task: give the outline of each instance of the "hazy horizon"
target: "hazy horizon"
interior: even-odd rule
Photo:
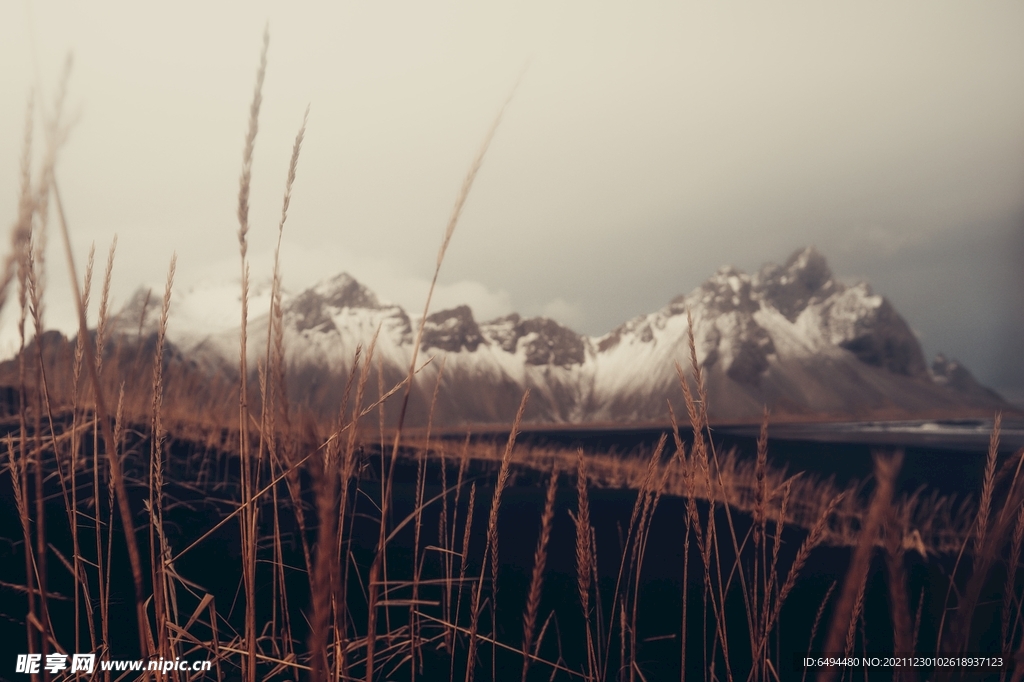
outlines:
[[[774,7],[528,3],[500,10],[463,3],[384,3],[365,8],[271,3],[144,7],[125,2],[7,4],[0,11],[0,83],[8,94],[0,109],[0,213],[14,221],[26,101],[37,82],[49,102],[67,52],[75,54],[68,104],[77,121],[57,168],[80,269],[92,241],[101,264],[114,233],[120,242],[114,277],[115,304],[124,303],[138,285],[161,286],[172,251],[178,251],[178,289],[238,278],[236,201],[242,146],[263,27],[270,24],[269,60],[254,170],[251,245],[254,280],[268,276],[290,146],[308,103],[311,113],[283,247],[285,285],[294,292],[343,270],[418,315],[450,208],[480,142],[523,67],[527,69],[482,168],[442,270],[434,311],[466,302],[481,320],[512,312],[548,316],[587,335],[599,335],[692,289],[725,264],[750,272],[815,244],[841,281],[866,280],[908,320],[930,358],[940,351],[963,362],[983,382],[1019,401],[1024,397],[1024,270],[1024,7],[1011,3],[971,7],[947,3],[895,7],[879,2],[838,9],[797,2]],[[70,331],[73,325],[59,239],[50,238],[47,325]],[[10,315],[5,313],[0,344],[11,340]]]

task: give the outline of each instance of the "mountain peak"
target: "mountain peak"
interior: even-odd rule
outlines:
[[[296,318],[296,326],[301,331],[320,329],[324,331],[336,330],[329,309],[368,309],[375,310],[383,307],[373,292],[346,273],[341,273],[331,278],[324,280],[303,292],[285,306],[285,312]]]
[[[767,264],[753,277],[753,287],[770,304],[785,315],[790,321],[794,321],[807,306],[815,300],[822,300],[839,289],[825,258],[815,247],[811,246],[793,252],[782,267],[776,264]]]
[[[817,290],[833,277],[825,258],[813,245],[797,250],[787,259],[784,267],[791,278],[804,284],[808,289]]]
[[[383,307],[375,294],[357,280],[346,273],[340,273],[334,277],[321,281],[306,292],[314,292],[325,304],[339,308],[356,308],[377,309]]]
[[[463,349],[472,352],[484,341],[483,337],[470,309],[467,305],[462,305],[455,308],[434,313],[427,317],[424,324],[422,343],[424,348],[432,347],[449,352],[458,352]]]
[[[750,276],[731,266],[723,266],[699,288],[700,302],[710,310],[720,313],[725,313],[736,311],[751,313],[758,309],[758,304],[752,297],[752,284]]]

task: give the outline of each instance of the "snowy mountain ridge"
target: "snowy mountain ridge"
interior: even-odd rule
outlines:
[[[682,396],[675,363],[690,374],[689,310],[697,358],[708,388],[711,417],[728,420],[756,420],[766,404],[776,413],[799,415],[915,414],[966,409],[990,410],[1006,405],[999,396],[979,385],[964,367],[940,357],[930,371],[916,337],[887,299],[874,293],[866,282],[847,287],[833,276],[824,257],[812,247],[795,252],[783,265],[769,264],[752,275],[724,266],[693,292],[676,298],[660,310],[633,318],[601,337],[586,337],[544,317],[526,318],[513,314],[480,324],[467,305],[432,313],[424,323],[420,358],[434,358],[416,377],[410,419],[424,422],[439,372],[442,376],[434,420],[443,425],[509,422],[525,388],[533,392],[526,417],[533,422],[667,422],[667,400],[680,409]],[[418,325],[401,307],[383,301],[348,274],[340,274],[283,300],[283,331],[290,396],[323,412],[336,410],[358,346],[366,353],[376,334],[372,364],[386,389],[406,376]],[[211,331],[179,323],[201,319],[201,306],[187,299],[181,306],[192,315],[172,320],[168,338],[195,361],[228,373],[237,370],[238,324]],[[145,293],[140,291],[119,316],[123,334],[154,330],[158,316],[142,310]],[[266,349],[269,315],[254,312],[269,309],[269,300],[250,305],[249,357],[258,357]]]

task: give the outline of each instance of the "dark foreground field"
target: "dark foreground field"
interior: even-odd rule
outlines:
[[[853,477],[870,478],[874,445],[770,439],[759,468],[757,441],[742,433],[714,434],[708,452],[712,486],[700,483],[700,448],[690,436],[652,459],[658,444],[645,433],[529,433],[511,453],[498,513],[490,527],[505,442],[444,439],[402,447],[392,469],[389,448],[354,440],[344,512],[338,486],[326,508],[325,484],[314,458],[257,497],[255,550],[246,557],[237,513],[241,499],[239,457],[229,449],[182,439],[168,439],[159,527],[147,511],[152,492],[150,443],[143,430],[124,433],[124,476],[144,568],[146,594],[153,595],[153,554],[164,552],[166,593],[167,649],[159,649],[153,598],[143,603],[154,651],[218,661],[208,679],[242,679],[247,617],[255,621],[257,679],[305,679],[312,673],[318,597],[328,600],[326,665],[341,678],[366,679],[370,600],[375,602],[373,679],[522,679],[524,618],[533,608],[529,679],[797,679],[805,674],[793,658],[822,647],[879,485],[855,485]],[[977,553],[978,497],[985,486],[987,449],[966,449],[906,447],[902,472],[894,480],[890,517],[931,514],[934,528],[919,524],[924,552],[907,539],[909,525],[892,544],[878,528],[879,545],[869,552],[863,592],[842,638],[851,655],[894,653],[900,635],[892,572],[900,570],[914,653],[958,650],[1006,657],[1021,645],[1020,515],[998,504],[1016,491],[1016,455],[998,452],[989,501],[989,533],[1001,532],[1000,547],[987,559]],[[78,563],[65,499],[70,493],[70,471],[43,457],[43,523],[30,511],[27,527],[30,541],[45,533],[46,552],[29,551],[30,562],[46,567],[46,601],[27,598],[25,535],[9,465],[0,481],[0,641],[8,642],[0,676],[13,672],[15,654],[41,647],[37,623],[66,652],[94,652],[111,659],[140,657],[139,623],[129,558],[107,480],[102,481],[98,508],[93,499],[93,436],[84,432],[77,455]],[[783,467],[793,474],[802,463],[808,488],[784,501]],[[382,529],[382,484],[390,481],[391,503],[384,517],[386,562],[374,568]],[[966,629],[951,635],[974,583],[979,583]],[[794,566],[813,526],[827,516],[814,549]],[[539,538],[546,517],[550,536],[542,548],[544,571],[534,578]],[[28,510],[36,509],[33,463],[25,469]],[[882,666],[846,678],[895,679],[893,670]],[[951,679],[999,679],[1000,673],[957,670]],[[922,484],[935,489],[932,506],[914,511]],[[580,543],[581,506],[589,511],[590,546]],[[246,566],[253,570],[255,602],[243,600]],[[783,606],[760,646],[764,621],[784,598]],[[325,578],[320,559],[324,545],[336,547]],[[827,507],[842,488],[854,505]],[[544,513],[552,470],[557,482],[551,509]],[[369,578],[378,570],[379,595],[370,595]],[[751,650],[763,645],[761,675]],[[915,679],[939,679],[931,669],[921,669]],[[578,487],[581,461],[590,484]],[[758,513],[758,471],[765,484]],[[98,544],[94,530],[97,507],[101,524]],[[829,471],[840,474],[835,484],[823,479]],[[335,528],[334,540],[323,535],[324,525]]]

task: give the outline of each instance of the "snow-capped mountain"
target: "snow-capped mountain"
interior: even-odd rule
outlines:
[[[444,426],[510,422],[525,388],[532,391],[526,419],[535,422],[667,422],[669,400],[680,415],[685,414],[675,363],[691,374],[687,310],[692,316],[696,355],[707,383],[712,420],[757,420],[766,404],[776,415],[855,417],[890,415],[901,417],[1009,407],[999,396],[977,383],[965,368],[940,356],[930,370],[916,337],[890,303],[864,283],[848,286],[835,279],[821,253],[811,247],[794,253],[784,265],[767,265],[753,276],[724,266],[701,286],[657,311],[634,318],[601,337],[585,337],[549,319],[508,316],[479,324],[467,306],[432,313],[425,322],[418,364],[430,361],[417,375],[407,422],[424,425],[440,372],[441,376],[433,422]],[[374,293],[346,274],[340,274],[296,295],[283,298],[283,331],[290,399],[325,414],[337,411],[357,348],[363,348],[363,363],[374,338],[367,394],[370,400],[405,377],[412,359],[418,323],[400,307],[379,300]],[[237,324],[206,332],[188,321],[202,319],[199,293],[181,304],[187,314],[171,321],[168,339],[198,365],[227,373],[237,372],[239,334]],[[140,292],[119,317],[123,334],[153,330],[159,298],[144,306],[145,292]],[[247,351],[253,364],[267,353],[269,315],[256,316],[257,306],[251,306]],[[388,405],[392,418],[398,407]]]

